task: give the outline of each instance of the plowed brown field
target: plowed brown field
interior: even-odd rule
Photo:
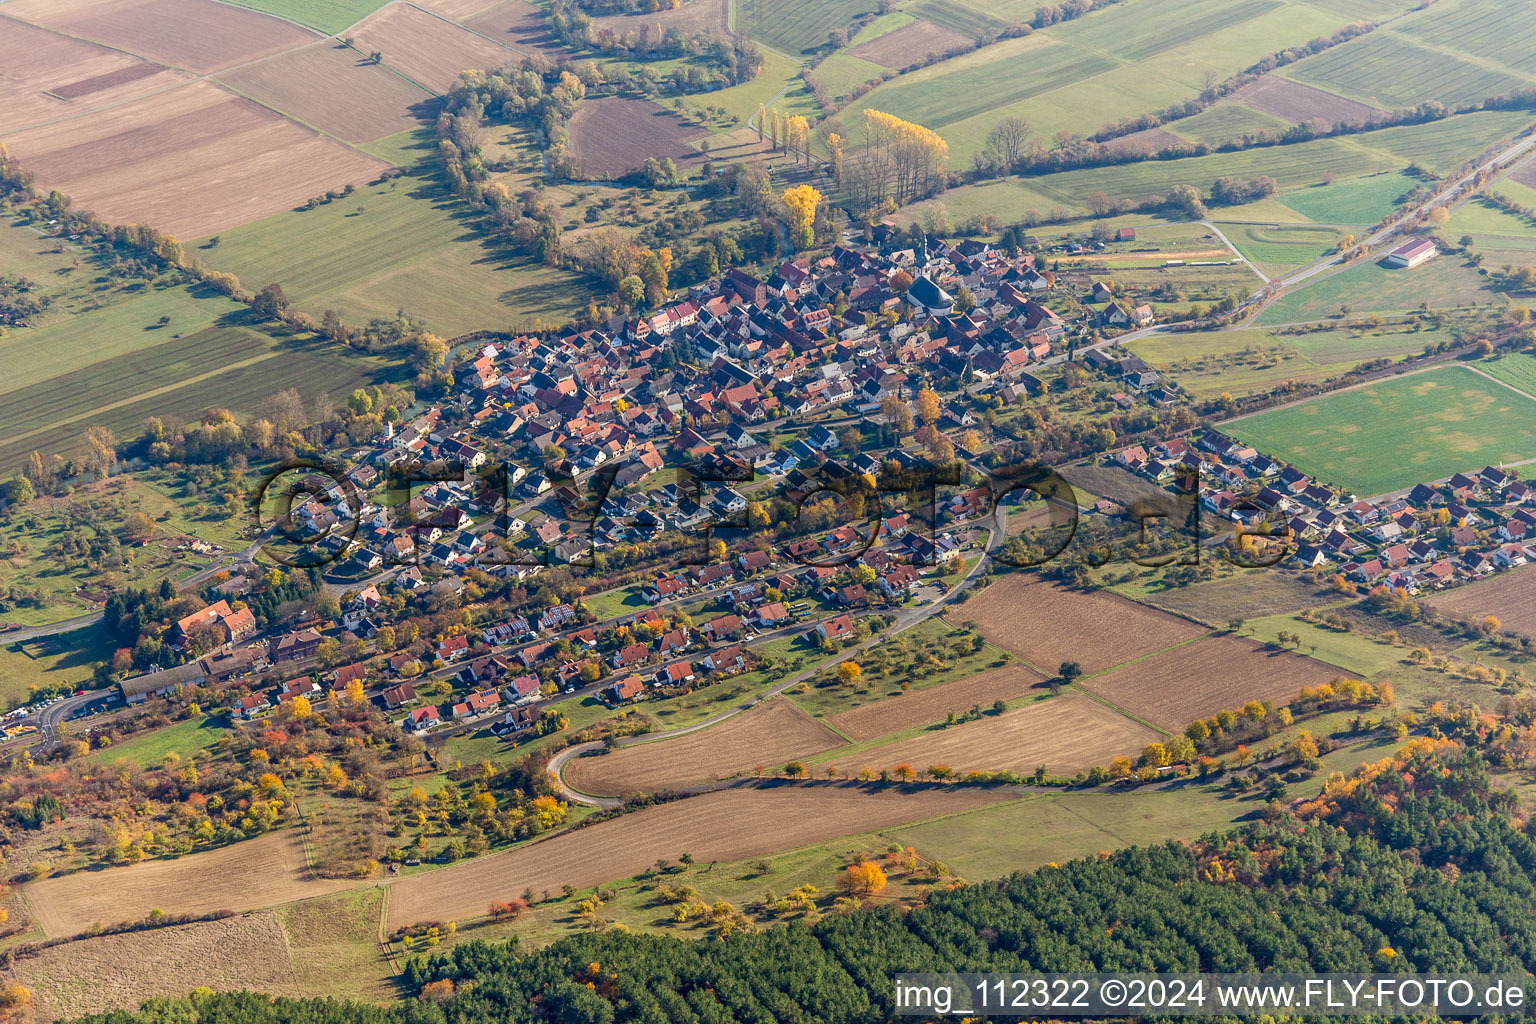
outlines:
[[[1253,109],[1296,123],[1319,117],[1331,123],[1367,123],[1371,115],[1381,113],[1377,108],[1338,96],[1317,88],[1272,75],[1265,75],[1233,93],[1231,99]]]
[[[351,32],[356,47],[363,52],[379,51],[385,64],[435,93],[445,94],[463,71],[471,69],[490,70],[517,63],[523,54],[420,9],[403,3],[394,3],[364,21]]]
[[[838,734],[784,699],[774,699],[715,725],[671,739],[662,739],[626,746],[605,754],[573,758],[564,769],[564,779],[579,792],[605,796],[677,788],[752,772],[758,765],[773,771],[788,761],[826,751],[844,742]]]
[[[1015,574],[1006,576],[982,590],[979,595],[952,613],[951,618],[975,621],[987,639],[1017,654],[1043,672],[1054,674],[1063,662],[1076,661],[1090,674],[1201,636],[1207,630],[1182,618],[1158,611],[1105,591],[1075,591],[1034,575]]]
[[[1536,568],[1523,567],[1488,580],[1429,597],[1425,602],[1444,614],[1480,619],[1491,615],[1499,619],[1504,630],[1527,636],[1536,636]]]
[[[111,223],[148,223],[182,239],[201,237],[289,209],[313,195],[349,184],[361,185],[377,177],[387,165],[205,81],[194,81],[160,94],[9,135],[5,141],[45,188],[58,188],[70,195],[78,207],[90,209]]]
[[[540,51],[551,57],[569,53],[547,30],[547,17],[542,9],[524,0],[509,0],[481,13],[462,24],[505,45],[529,51]]]
[[[1082,694],[1068,693],[1002,714],[946,728],[936,728],[912,738],[861,751],[835,763],[842,775],[855,775],[866,765],[878,771],[908,762],[921,773],[931,765],[945,764],[957,772],[972,770],[1011,770],[1028,773],[1043,763],[1054,773],[1068,774],[1110,761],[1114,755],[1138,752],[1160,735]]]
[[[1248,640],[1225,636],[1213,636],[1083,681],[1080,685],[1136,716],[1171,731],[1182,731],[1194,718],[1205,717],[1224,709],[1235,709],[1251,699],[1284,701],[1294,696],[1304,686],[1328,682],[1345,674],[1339,668],[1296,654],[1265,647]]]
[[[0,14],[0,33],[6,44],[0,47],[0,133],[7,133],[58,118],[68,117],[190,80],[190,76],[96,44],[72,38]]]
[[[236,69],[221,76],[219,80],[279,111],[350,142],[363,143],[422,125],[431,100],[427,93],[386,69],[367,62],[352,48],[327,42]]]
[[[206,0],[7,0],[4,14],[155,61],[203,75],[313,42],[322,36],[298,25],[245,8]]]
[[[35,919],[51,938],[79,934],[95,923],[112,923],[142,919],[156,907],[170,914],[204,914],[223,909],[243,911],[351,888],[358,882],[309,878],[300,839],[292,831],[282,831],[208,852],[97,871],[87,871],[26,883],[21,890],[32,906]]]
[[[486,915],[489,902],[518,894],[526,888],[558,892],[561,885],[588,886],[636,875],[663,857],[673,861],[686,851],[699,863],[736,860],[775,853],[839,837],[940,816],[1009,799],[1005,794],[968,789],[868,793],[855,788],[787,787],[779,789],[739,789],[722,791],[656,806],[540,842],[396,881],[390,887],[387,928],[428,920],[465,920]]]
[[[894,70],[899,70],[922,60],[930,53],[943,53],[955,48],[972,44],[973,40],[957,32],[926,21],[919,20],[848,50],[849,55],[877,63]]]
[[[975,705],[987,710],[997,699],[1008,700],[1023,696],[1044,679],[1040,674],[1022,665],[1015,664],[927,689],[886,698],[834,716],[828,722],[855,741],[869,739],[921,725],[943,721],[949,712],[964,713]]]
[[[692,143],[712,134],[705,128],[686,124],[674,113],[649,100],[604,97],[583,102],[571,120],[569,128],[572,154],[582,175],[593,178],[620,177],[639,169],[647,158],[671,158],[681,168],[703,163],[706,158]]]

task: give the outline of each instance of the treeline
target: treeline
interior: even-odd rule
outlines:
[[[116,1013],[87,1018],[93,1024],[146,1024],[172,1018],[239,1020],[244,1024],[478,1024],[482,1022],[779,1021],[878,1022],[894,1016],[889,978],[897,971],[1051,972],[1086,969],[1113,972],[1527,972],[1536,962],[1536,841],[1511,822],[1516,796],[1492,789],[1482,757],[1447,742],[1416,740],[1394,756],[1327,784],[1320,798],[1236,831],[1194,842],[1138,847],[973,885],[956,882],[905,914],[889,905],[857,911],[850,901],[831,917],[737,933],[725,941],[697,942],[617,931],[566,938],[533,953],[510,943],[471,942],[406,966],[405,981],[422,998],[391,1007],[207,993],[156,1003],[140,1014]]]
[[[723,39],[708,31],[690,32],[643,23],[635,30],[619,33],[597,22],[576,4],[565,0],[557,0],[550,8],[547,23],[550,33],[572,50],[647,61],[689,58],[687,65],[675,68],[669,78],[675,90],[681,93],[705,91],[749,81],[762,69],[764,60],[762,53],[744,37],[738,36]]]

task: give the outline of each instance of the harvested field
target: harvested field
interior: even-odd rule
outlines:
[[[546,56],[569,55],[569,51],[547,31],[545,10],[523,0],[508,0],[463,23],[466,27],[505,44],[524,50],[543,52]]]
[[[1343,122],[1359,124],[1368,123],[1371,116],[1382,112],[1370,105],[1341,97],[1327,91],[1272,75],[1266,75],[1232,93],[1230,99],[1250,108],[1297,124],[1313,118],[1320,118],[1332,124]]]
[[[244,8],[205,0],[10,0],[5,5],[6,15],[168,65],[201,74],[208,74],[313,42],[320,36],[294,24]]]
[[[1526,566],[1468,586],[1459,587],[1447,593],[1434,595],[1423,601],[1444,615],[1479,620],[1490,615],[1498,617],[1504,631],[1536,638],[1536,568]]]
[[[148,223],[183,239],[203,236],[287,210],[319,192],[375,179],[387,165],[305,128],[249,100],[231,94],[204,80],[143,99],[9,135],[5,142],[35,175],[41,186],[66,191],[78,205],[113,223]]]
[[[1284,701],[1294,696],[1302,687],[1332,681],[1344,674],[1338,668],[1313,659],[1230,636],[1210,637],[1083,681],[1079,685],[1144,720],[1171,731],[1180,731],[1196,718],[1207,716],[1223,709],[1234,709],[1251,699]]]
[[[638,33],[643,24],[654,34],[658,26],[663,34],[674,29],[689,34],[708,31],[723,39],[730,35],[729,17],[730,0],[685,0],[682,6],[674,10],[639,14],[606,16],[593,19],[597,28],[609,30],[620,36],[630,33]]]
[[[1117,153],[1128,152],[1153,153],[1184,141],[1181,137],[1161,127],[1153,127],[1103,142],[1104,148]]]
[[[1329,595],[1300,577],[1279,572],[1256,570],[1224,579],[1152,592],[1141,598],[1143,602],[1215,627],[1224,627],[1233,617],[1249,619],[1297,611],[1329,600]]]
[[[649,100],[605,97],[580,104],[569,126],[572,155],[582,175],[589,178],[620,177],[639,169],[647,158],[661,159],[670,157],[681,168],[702,164],[706,158],[693,144],[711,134],[706,128],[685,123],[674,113]]]
[[[530,845],[392,882],[386,923],[389,929],[423,920],[470,919],[483,915],[489,902],[527,889],[556,891],[565,884],[581,887],[629,877],[652,866],[658,858],[674,859],[686,850],[700,863],[736,860],[775,853],[834,838],[949,814],[1010,799],[1004,794],[979,790],[948,790],[867,792],[853,785],[830,787],[792,786],[727,790],[659,805]]]
[[[379,50],[384,63],[434,93],[445,94],[465,69],[492,70],[518,61],[524,54],[508,45],[504,46],[408,4],[394,3],[359,24],[351,34],[356,48],[363,53]]]
[[[930,688],[883,699],[834,716],[828,722],[856,742],[943,720],[949,712],[964,713],[975,705],[987,709],[997,700],[1010,700],[1023,696],[1045,679],[1040,674],[1022,665],[1010,665]]]
[[[975,622],[988,640],[1017,654],[1039,670],[1053,674],[1063,662],[1076,661],[1090,674],[1201,636],[1207,630],[1184,619],[1142,605],[1105,591],[1074,591],[1034,575],[1012,574],[992,583],[953,614]]]
[[[283,931],[274,912],[269,912],[155,930],[84,939],[55,946],[16,960],[5,973],[32,991],[35,1020],[69,1020],[85,1015],[137,1007],[143,1000],[160,996],[184,996],[197,986],[222,991],[254,990],[273,995],[301,996]]]
[[[973,46],[974,40],[950,29],[939,26],[927,21],[919,20],[849,50],[850,55],[874,62],[894,70],[899,70],[921,61],[930,53],[941,54],[959,47]]]
[[[1528,163],[1516,170],[1510,175],[1510,179],[1524,185],[1536,188],[1536,163]]]
[[[972,770],[1010,770],[1027,773],[1044,763],[1055,774],[1071,774],[1098,764],[1107,764],[1113,756],[1137,752],[1160,737],[1156,732],[1079,693],[1068,693],[1003,714],[949,727],[937,727],[916,737],[859,752],[836,764],[841,773],[853,776],[866,764],[878,770],[907,762],[922,773],[929,765],[946,764],[957,772]]]
[[[33,908],[36,920],[50,938],[80,934],[96,922],[109,923],[141,919],[156,907],[170,914],[205,914],[223,909],[250,910],[357,886],[354,881],[309,878],[300,838],[291,831],[282,831],[207,852],[166,860],[148,861],[129,866],[82,872],[26,883],[21,889]]]
[[[52,119],[70,116],[111,103],[118,103],[189,79],[185,74],[95,44],[62,35],[27,23],[0,16],[0,32],[6,36],[6,45],[0,48],[0,132],[10,133]]]
[[[751,710],[732,717],[719,724],[670,739],[660,739],[623,747],[602,755],[579,757],[569,761],[563,774],[567,782],[581,792],[606,796],[684,787],[751,772],[758,766],[774,770],[788,761],[826,751],[844,742],[835,732],[785,699],[773,699]]]
[[[435,104],[426,93],[384,68],[369,63],[354,49],[328,42],[234,70],[220,77],[225,84],[283,113],[350,142],[363,143],[421,126]]]

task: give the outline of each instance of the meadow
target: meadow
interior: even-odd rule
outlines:
[[[96,665],[111,656],[112,644],[98,626],[88,629],[23,643],[12,643],[0,647],[0,706],[14,707],[27,702],[34,691],[55,691],[75,687],[92,679]],[[18,617],[9,613],[1,613],[7,622]],[[48,617],[58,618],[56,607]]]
[[[776,49],[798,57],[827,44],[830,33],[835,30],[849,30],[858,16],[874,13],[876,0],[737,0],[737,15],[736,26],[739,31]]]
[[[1420,125],[1411,125],[1384,129],[1364,135],[1361,140],[1367,145],[1393,153],[1436,174],[1448,174],[1498,141],[1517,134],[1532,124],[1533,114],[1528,110],[1497,110],[1467,113]]]
[[[1515,353],[1479,365],[1481,370],[1491,376],[1536,398],[1536,358],[1527,353]]]
[[[1406,312],[1424,307],[1430,309],[1463,308],[1496,304],[1500,298],[1486,288],[1484,279],[1452,254],[1443,254],[1412,270],[1383,267],[1378,260],[1365,260],[1339,272],[1317,277],[1280,296],[1258,316],[1256,325],[1271,325],[1320,320],[1342,314]]]
[[[1471,102],[1511,92],[1533,84],[1531,77],[1500,68],[1485,61],[1445,52],[1438,39],[1427,45],[1389,28],[1380,30],[1307,59],[1281,71],[1281,76],[1385,108],[1407,107],[1432,99],[1447,104]]]
[[[1286,271],[1312,263],[1334,249],[1341,234],[1336,228],[1323,225],[1275,224],[1226,224],[1218,222],[1224,234],[1240,253],[1268,276],[1281,276]]]
[[[1004,116],[1021,115],[1031,123],[1036,137],[1046,141],[1060,129],[1080,133],[1186,99],[1203,88],[1207,73],[1222,79],[1283,46],[1298,44],[1340,28],[1346,20],[1305,3],[1198,0],[1173,20],[1155,0],[1131,0],[1021,38],[1007,40],[895,79],[850,105],[844,119],[869,106],[937,129],[952,147],[952,166],[965,166],[984,145],[987,132]],[[1014,17],[1028,21],[1034,12],[1021,6],[927,0],[905,10],[963,34],[1003,26]]]
[[[1488,465],[1536,457],[1536,401],[1462,366],[1449,366],[1382,381],[1230,421],[1222,428],[1262,451],[1291,463],[1310,475],[1363,496],[1387,493]]]
[[[1364,362],[1379,359],[1398,360],[1419,354],[1426,346],[1450,340],[1448,332],[1381,329],[1371,331],[1343,330],[1287,335],[1255,329],[1156,336],[1135,341],[1127,347],[1156,368],[1170,375],[1197,397],[1211,397],[1224,393],[1238,396],[1270,389],[1286,381],[1313,382],[1340,376]]]
[[[478,238],[460,203],[436,183],[423,177],[407,176],[384,183],[362,186],[352,196],[306,211],[288,211],[220,235],[218,244],[199,253],[209,264],[252,282],[280,282],[295,305],[318,314],[324,308],[336,308],[348,322],[361,323],[375,316],[388,317],[403,309],[422,319],[430,329],[448,338],[475,329],[562,321],[584,306],[589,295],[576,275],[544,266],[528,258],[500,252]],[[410,139],[392,144],[409,148]]]
[[[1288,122],[1231,101],[1221,101],[1194,116],[1171,122],[1163,127],[1187,139],[1220,145],[1260,131],[1281,132],[1290,126]]]
[[[1374,224],[1401,203],[1403,197],[1419,184],[1416,179],[1399,171],[1390,171],[1289,191],[1278,197],[1278,203],[1307,219],[1318,223],[1348,226],[1360,226]]]

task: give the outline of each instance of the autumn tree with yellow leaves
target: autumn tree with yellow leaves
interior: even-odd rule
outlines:
[[[787,189],[781,197],[790,214],[790,229],[791,239],[798,249],[810,248],[815,242],[815,223],[818,209],[823,200],[822,194],[811,185],[806,184]]]
[[[899,204],[914,201],[935,193],[942,188],[949,152],[949,146],[938,134],[923,126],[874,109],[863,110],[863,145],[860,157],[852,171],[852,191],[864,205],[874,207],[891,199]]]

